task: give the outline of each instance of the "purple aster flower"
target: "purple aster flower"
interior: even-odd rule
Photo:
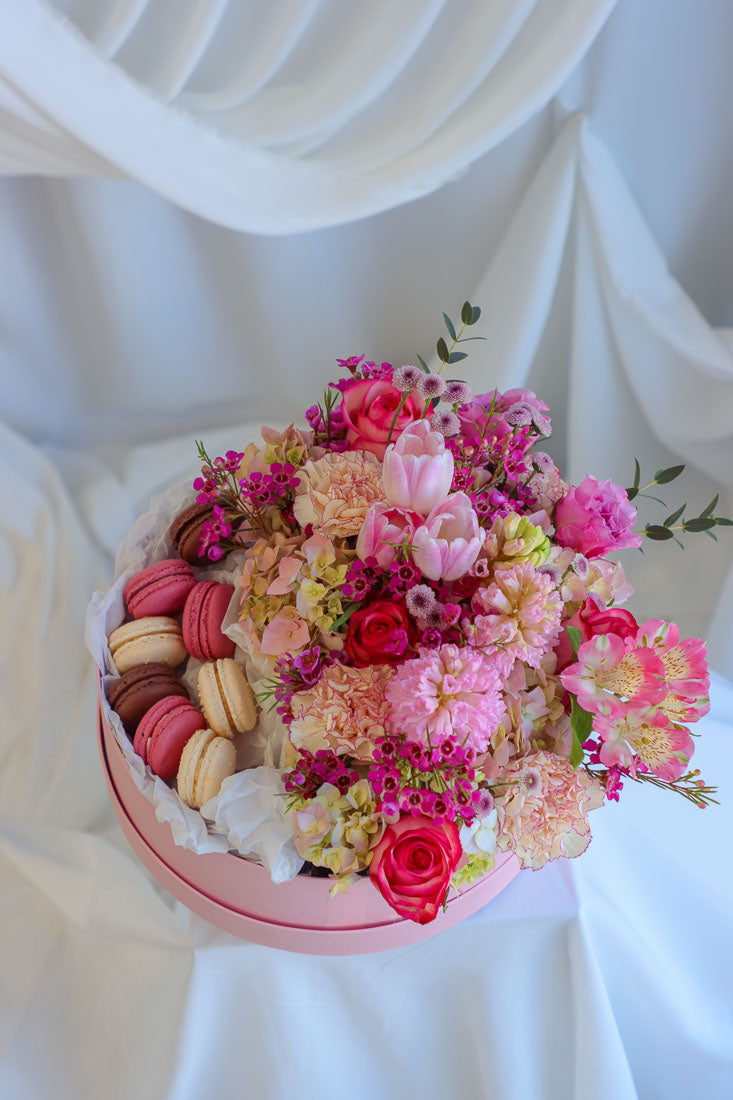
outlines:
[[[425,400],[429,401],[441,398],[444,393],[446,388],[446,381],[437,374],[426,374],[422,373],[417,384],[417,390]]]
[[[403,365],[395,370],[393,376],[392,383],[397,390],[404,393],[411,393],[418,388],[418,384],[423,376],[423,372],[419,367],[412,365]]]
[[[429,420],[430,425],[432,429],[447,437],[455,436],[460,430],[460,422],[458,418],[454,413],[447,409],[443,409],[432,414]]]
[[[468,385],[462,381],[454,380],[446,383],[446,387],[443,396],[443,400],[448,403],[461,405],[468,404],[472,401],[473,397],[472,391]]]
[[[435,595],[430,587],[424,584],[419,584],[412,588],[407,594],[405,602],[408,610],[413,617],[420,618],[424,617],[436,604],[436,599]]]

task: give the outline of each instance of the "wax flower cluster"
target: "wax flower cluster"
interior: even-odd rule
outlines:
[[[212,460],[201,446],[202,473],[194,488],[212,513],[202,529],[200,550],[213,560],[238,550],[243,560],[239,584],[241,623],[250,657],[270,668],[266,699],[288,732],[282,780],[296,848],[308,865],[330,875],[334,892],[366,875],[398,914],[423,923],[435,919],[447,896],[491,869],[498,854],[513,853],[523,867],[538,868],[554,858],[580,856],[591,840],[588,814],[605,801],[618,801],[625,780],[676,790],[701,807],[712,801],[712,791],[689,766],[694,747],[689,728],[709,710],[705,646],[661,619],[639,622],[621,606],[633,592],[615,553],[640,546],[645,529],[638,529],[632,491],[589,475],[578,485],[567,484],[543,445],[552,432],[548,408],[532,391],[520,388],[474,395],[464,382],[442,377],[445,366],[465,357],[451,322],[452,348],[439,341],[441,367],[378,364],[357,356],[339,362],[345,372],[305,414],[305,428],[263,429],[263,442]],[[478,310],[465,304],[461,333],[478,319]]]

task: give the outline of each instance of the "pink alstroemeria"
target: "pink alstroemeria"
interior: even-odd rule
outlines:
[[[384,504],[375,504],[368,512],[361,530],[358,535],[356,548],[358,557],[363,561],[374,556],[382,569],[387,568],[395,560],[399,545],[411,546],[416,527],[423,523],[423,517],[418,513]]]
[[[451,494],[433,508],[422,525],[417,528],[413,537],[413,561],[425,578],[432,580],[454,581],[464,576],[476,561],[485,539],[485,531],[479,527],[477,515],[467,495],[461,491]]]
[[[405,428],[396,443],[387,447],[383,461],[382,482],[386,499],[390,505],[415,511],[426,517],[434,506],[447,497],[451,487],[454,470],[454,461],[452,453],[446,449],[443,435],[432,430],[427,420],[421,420]]]
[[[567,667],[561,674],[560,678],[565,688],[577,696],[579,705],[591,713],[604,716],[616,714],[625,709],[623,701],[653,705],[658,703],[665,697],[664,664],[651,648],[628,648],[621,637],[613,634],[595,635],[579,647],[577,662]]]
[[[683,774],[694,751],[694,744],[687,730],[672,723],[658,707],[633,704],[621,713],[595,719],[594,727],[601,740],[600,761],[607,766],[619,765],[633,770],[635,756],[654,774],[666,781],[673,782]]]

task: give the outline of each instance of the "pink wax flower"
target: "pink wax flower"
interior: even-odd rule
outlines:
[[[610,480],[600,481],[589,475],[579,486],[571,488],[558,504],[555,512],[556,541],[559,545],[572,548],[590,558],[605,556],[609,551],[640,547],[642,539],[632,529],[636,519],[636,511],[629,501],[625,490]]]
[[[424,399],[416,392],[408,395],[398,413],[396,412],[404,396],[387,378],[369,378],[348,383],[343,387],[343,398],[341,408],[346,426],[346,438],[350,449],[370,451],[381,460],[384,455],[393,421],[392,439],[396,440],[407,426],[421,418],[425,405]]]
[[[434,506],[447,497],[453,480],[454,462],[452,453],[446,449],[443,435],[431,429],[427,421],[421,420],[404,429],[396,443],[390,445],[385,452],[382,473],[382,481],[385,497],[389,504],[418,512],[425,517]]]
[[[360,559],[364,561],[373,556],[381,568],[386,568],[395,561],[399,545],[411,545],[416,527],[423,523],[423,517],[418,513],[380,503],[372,506],[367,515],[358,536],[356,549]]]
[[[424,523],[416,529],[413,538],[413,561],[425,577],[431,580],[455,581],[464,576],[474,564],[485,540],[485,531],[479,527],[477,515],[467,495],[462,492],[456,492],[437,503],[428,515]]]
[[[421,649],[419,657],[407,661],[397,668],[393,679],[386,685],[385,694],[389,707],[388,727],[392,732],[405,734],[413,740],[434,745],[451,736],[457,737],[464,746],[474,748],[479,754],[486,751],[503,711],[500,693],[501,683],[490,662],[480,653],[469,647],[446,644],[433,649]]]

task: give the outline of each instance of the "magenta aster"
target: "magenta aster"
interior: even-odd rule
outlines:
[[[385,694],[389,706],[388,729],[397,734],[403,734],[416,741],[433,745],[451,736],[480,753],[486,751],[503,711],[500,681],[487,659],[477,651],[452,644],[446,644],[430,650],[422,649],[419,657],[405,662],[397,669],[394,677],[386,686]]]

